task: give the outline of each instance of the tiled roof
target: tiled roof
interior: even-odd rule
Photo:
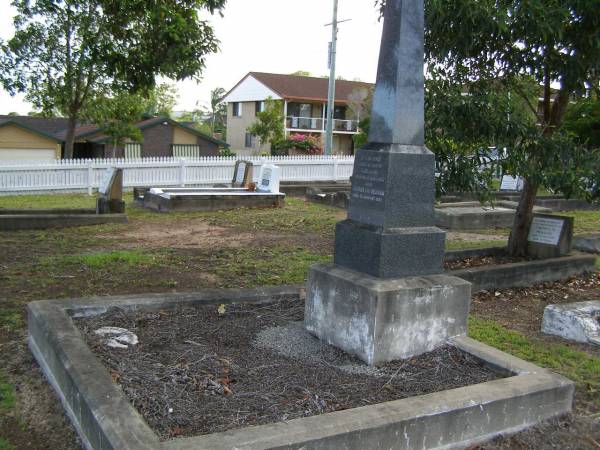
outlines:
[[[255,72],[250,72],[248,75],[253,77],[274,91],[282,97],[287,99],[304,100],[327,101],[328,93],[328,78],[323,78]],[[342,80],[336,80],[335,89],[335,101],[339,103],[347,102],[348,97],[356,88],[364,88],[371,89],[375,85],[371,83]]]
[[[44,134],[56,136],[60,132],[67,128],[68,118],[51,118],[28,116],[18,116],[0,115],[0,121],[10,121],[20,123],[27,127],[38,131]]]

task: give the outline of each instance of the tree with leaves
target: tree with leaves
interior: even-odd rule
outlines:
[[[224,130],[224,119],[227,114],[226,104],[222,101],[227,91],[221,87],[217,87],[211,91],[210,95],[211,117],[211,127],[212,133],[218,132],[222,133]]]
[[[270,96],[265,102],[265,106],[264,110],[256,114],[257,120],[247,128],[247,132],[259,138],[261,144],[265,144],[269,143],[273,145],[280,141],[284,138],[284,127],[283,106],[281,101],[273,100]]]
[[[593,173],[598,162],[596,152],[580,145],[563,130],[564,115],[572,98],[583,93],[590,85],[597,85],[600,62],[600,16],[597,12],[598,0],[425,0],[425,59],[430,70],[434,70],[437,79],[459,86],[469,86],[476,82],[485,85],[485,89],[518,97],[526,108],[520,124],[511,119],[518,133],[507,148],[508,154],[503,166],[510,174],[523,176],[525,181],[508,247],[510,254],[523,255],[527,250],[527,239],[538,188],[544,186],[569,196],[576,195],[591,199],[597,191],[593,187],[598,180],[598,172]]]
[[[221,12],[226,0],[12,0],[17,13],[14,19],[15,35],[6,42],[0,42],[0,81],[10,93],[23,92],[36,108],[46,111],[56,109],[69,119],[64,156],[70,159],[73,155],[74,130],[83,110],[90,100],[107,91],[147,91],[155,86],[157,75],[177,80],[198,76],[205,66],[206,55],[217,50],[218,42],[208,21],[200,19],[200,11]]]
[[[168,83],[161,83],[152,88],[148,92],[141,100],[144,104],[143,116],[147,118],[155,117],[157,116],[170,117],[177,102],[178,98],[177,89],[175,85]]]
[[[142,142],[142,135],[140,129],[135,125],[142,117],[145,107],[143,100],[139,94],[131,94],[120,92],[113,96],[96,98],[90,101],[86,106],[84,117],[101,128],[103,134],[109,137],[112,144],[112,158],[116,157],[116,147],[124,145],[126,141]]]

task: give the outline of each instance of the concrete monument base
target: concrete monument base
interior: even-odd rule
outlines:
[[[446,275],[435,275],[389,279],[381,279],[334,264],[317,264],[310,267],[306,291],[305,324],[307,330],[328,343],[355,355],[370,365],[377,365],[388,361],[407,358],[430,351],[446,343],[449,338],[466,335],[471,288],[470,283],[459,278]]]

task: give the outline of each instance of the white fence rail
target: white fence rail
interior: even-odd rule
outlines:
[[[74,191],[86,191],[90,194],[98,187],[104,171],[110,167],[124,168],[124,187],[175,186],[206,185],[231,182],[236,157],[216,157],[182,158],[162,157],[160,158],[123,159],[60,160],[53,162],[0,162],[0,195],[4,195],[25,192]],[[281,181],[347,181],[353,172],[354,156],[291,156],[287,157],[244,157],[254,163],[254,177],[257,181],[261,164],[271,163],[281,167]]]

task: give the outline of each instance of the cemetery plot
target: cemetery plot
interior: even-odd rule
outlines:
[[[297,289],[283,287],[270,289],[215,291],[116,298],[45,301],[28,304],[30,347],[47,376],[57,391],[88,448],[168,449],[175,445],[179,448],[227,448],[236,447],[271,448],[306,445],[317,441],[327,448],[338,448],[354,444],[362,449],[379,442],[389,447],[400,439],[421,442],[428,448],[443,442],[465,447],[508,429],[519,429],[532,421],[552,417],[570,409],[573,384],[566,379],[465,337],[452,338],[449,343],[455,350],[443,346],[435,353],[377,368],[359,364],[360,370],[352,369],[353,359],[329,359],[326,371],[308,377],[298,389],[287,385],[287,377],[279,375],[278,368],[257,364],[254,353],[267,352],[270,365],[282,364],[291,347],[282,346],[281,329],[302,316],[296,307],[301,304]],[[178,402],[203,400],[205,394],[213,401],[212,418],[220,417],[225,405],[234,400],[265,402],[253,397],[258,382],[242,390],[244,378],[252,369],[263,371],[256,375],[263,390],[265,385],[287,388],[268,393],[282,400],[272,412],[280,421],[289,410],[302,417],[308,409],[323,413],[316,417],[303,417],[267,425],[260,425],[165,442],[140,417],[116,383],[123,379],[125,391],[136,393],[133,401],[149,412],[150,420],[168,424],[160,435],[172,437],[184,435],[184,427],[172,427],[171,416],[176,418]],[[319,382],[330,379],[364,381],[362,370],[383,370],[385,375],[374,383],[381,389],[369,389],[369,396],[385,396],[403,389],[404,383],[395,378],[402,375],[408,389],[420,394],[441,381],[444,386],[463,386],[448,390],[328,413],[330,406],[349,404],[352,392],[360,387],[336,386],[346,392],[334,397],[328,393],[333,390],[336,380],[323,391],[318,391]],[[120,361],[103,352],[119,369],[107,370],[86,345],[74,322],[82,323],[86,335],[102,321],[101,315],[108,312],[111,321],[139,337],[138,344],[118,351],[139,352],[138,359],[127,353]],[[161,396],[144,397],[145,366],[159,377],[151,383],[166,382]],[[245,334],[244,321],[254,319],[264,327],[251,341]],[[193,312],[200,305],[207,306],[208,320],[200,327]],[[466,386],[459,367],[464,365],[469,368],[469,375],[485,382]],[[252,423],[253,415],[238,408],[228,418],[242,418]],[[165,335],[146,334],[144,328],[153,329],[163,320]],[[290,350],[312,354],[311,348],[296,343]],[[171,334],[176,344],[170,352],[163,339]],[[305,361],[299,364],[301,377],[312,363]],[[102,339],[94,333],[93,347],[103,345]],[[137,370],[126,370],[135,360],[141,364]],[[285,302],[294,305],[289,309],[275,307]],[[174,392],[177,400],[169,403],[169,392]],[[482,369],[481,364],[499,371],[495,373]],[[247,345],[245,353],[232,350]],[[341,365],[339,373],[330,363]],[[256,341],[260,349],[249,348]],[[438,364],[447,371],[437,371]],[[365,404],[375,400],[367,397]]]
[[[143,206],[149,209],[160,212],[185,211],[212,211],[227,210],[239,208],[255,208],[284,207],[285,194],[279,192],[280,180],[280,168],[270,164],[265,164],[261,166],[258,183],[250,183],[252,167],[242,160],[235,167],[233,177],[232,187],[196,188],[152,188],[144,193]]]
[[[0,230],[11,231],[37,229],[62,228],[70,227],[109,224],[127,223],[127,217],[124,213],[126,205],[122,199],[122,169],[112,169],[107,170],[100,184],[96,209],[71,209],[67,208],[45,209],[0,209]]]
[[[156,433],[165,438],[213,433],[321,414],[481,383],[503,377],[470,355],[450,345],[405,361],[395,361],[376,368],[369,367],[357,359],[316,339],[305,331],[302,323],[304,304],[296,299],[260,305],[213,305],[202,307],[183,307],[172,310],[150,311],[125,311],[114,309],[98,317],[76,319],[75,324],[84,333],[87,343],[107,367],[110,373]],[[139,344],[126,349],[112,348],[98,330],[114,327],[127,327],[139,337]]]

